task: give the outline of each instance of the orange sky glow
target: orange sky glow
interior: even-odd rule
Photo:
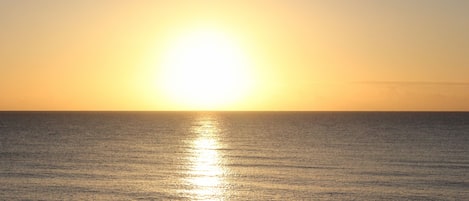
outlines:
[[[237,110],[366,111],[469,111],[469,1],[421,1],[302,1],[209,1],[57,1],[7,0],[0,3],[0,110]]]

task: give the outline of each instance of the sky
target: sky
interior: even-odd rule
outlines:
[[[211,1],[207,0],[181,1],[118,1],[0,0],[0,110],[197,110],[202,109],[221,110],[370,111],[469,111],[469,5],[469,1],[411,0],[368,1],[364,0],[350,1],[343,0],[319,1],[296,0],[288,1]],[[160,88],[161,80],[166,78],[168,52],[176,52],[174,58],[185,59],[175,51],[184,37],[191,38],[200,29],[221,33],[244,59],[242,75],[234,80],[245,92],[228,103],[201,106],[187,101],[179,101]],[[209,93],[227,96],[234,93],[234,86],[220,84],[221,88],[210,92],[199,92],[214,99]],[[178,99],[194,99],[184,93]],[[176,78],[167,83],[185,82]],[[198,69],[196,65],[184,68]],[[220,49],[226,46],[214,45]]]

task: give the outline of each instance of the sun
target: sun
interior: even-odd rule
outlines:
[[[218,109],[226,109],[247,95],[252,83],[252,77],[249,71],[250,63],[246,55],[232,37],[227,34],[217,30],[209,29],[199,29],[184,34],[176,38],[169,47],[163,59],[160,76],[160,85],[166,95],[170,98],[173,103],[182,108],[187,109],[199,110]]]

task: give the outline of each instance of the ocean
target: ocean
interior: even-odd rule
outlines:
[[[0,112],[0,200],[469,200],[469,113],[461,112],[222,112]]]

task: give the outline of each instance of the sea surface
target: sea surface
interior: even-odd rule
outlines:
[[[423,112],[162,112],[0,112],[0,200],[469,200],[469,113]]]

